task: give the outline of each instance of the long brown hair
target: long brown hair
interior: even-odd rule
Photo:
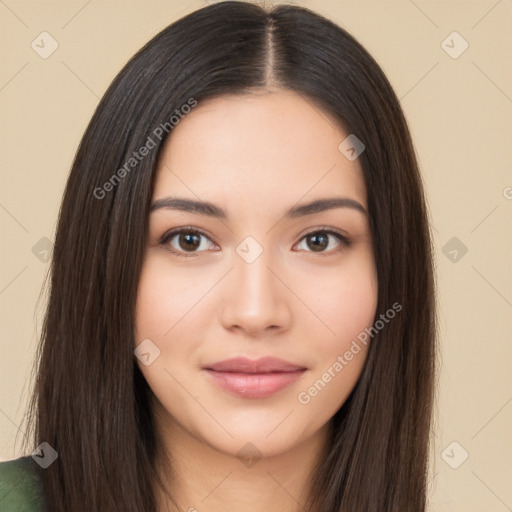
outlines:
[[[37,371],[29,412],[29,426],[33,430],[35,446],[47,441],[59,454],[59,459],[42,473],[48,508],[55,512],[155,512],[154,482],[158,480],[154,463],[157,446],[150,406],[151,392],[134,359],[134,308],[146,242],[153,177],[162,146],[171,130],[169,119],[190,102],[225,94],[239,94],[271,84],[294,91],[319,105],[366,146],[358,159],[363,169],[378,278],[378,312],[386,311],[396,301],[403,307],[399,315],[373,338],[360,379],[345,403],[332,418],[332,439],[323,459],[311,476],[312,489],[307,509],[316,512],[424,512],[426,501],[430,428],[435,400],[437,329],[432,248],[425,197],[410,134],[398,100],[382,71],[365,49],[341,27],[308,9],[285,4],[267,8],[248,3],[231,1],[211,5],[187,15],[160,32],[125,65],[101,99],[76,153],[61,205],[51,267],[49,297],[35,365]],[[143,158],[135,157],[151,138],[154,144]]]

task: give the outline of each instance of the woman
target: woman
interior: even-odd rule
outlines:
[[[169,26],[143,47],[120,72],[99,104],[77,152],[63,198],[51,267],[51,291],[41,341],[31,414],[36,449],[32,456],[2,464],[4,486],[13,498],[34,489],[22,477],[15,483],[13,471],[39,481],[31,505],[51,511],[206,511],[211,510],[349,512],[425,511],[429,437],[434,398],[436,329],[432,251],[424,193],[407,125],[395,94],[380,68],[362,46],[341,28],[305,8],[283,5],[268,9],[248,3],[224,2],[200,9]]]

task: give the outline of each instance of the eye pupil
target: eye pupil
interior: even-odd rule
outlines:
[[[179,239],[179,245],[186,250],[193,250],[198,248],[200,244],[200,239],[199,235],[191,233],[186,233],[184,234],[180,234]],[[181,243],[185,241],[185,244]]]
[[[173,252],[182,253],[197,253],[201,245],[201,238],[206,236],[201,233],[193,230],[188,231],[182,230],[163,238],[161,243],[173,246],[176,242],[169,243],[170,240],[176,240],[177,236],[177,247],[174,249],[169,249]],[[333,235],[332,231],[318,231],[310,233],[302,239],[306,241],[309,251],[318,253],[325,252],[329,245],[329,237],[334,236],[338,237],[339,241],[346,246],[350,245],[350,242],[346,241],[338,235]]]
[[[308,242],[308,247],[314,251],[318,252],[323,250],[324,249],[328,246],[328,236],[326,235],[313,234],[308,237]],[[311,241],[313,241],[313,244],[309,243]]]

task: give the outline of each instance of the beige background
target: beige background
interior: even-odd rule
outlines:
[[[512,199],[512,87],[511,0],[451,1],[323,1],[296,1],[332,19],[357,37],[383,67],[403,104],[413,134],[427,190],[436,245],[442,346],[438,419],[433,450],[430,511],[499,512],[512,509],[512,382],[510,366],[512,359],[512,239],[511,235]],[[45,251],[53,237],[62,192],[75,150],[98,101],[123,64],[146,41],[177,18],[207,4],[203,1],[38,1],[0,0],[0,43],[1,175],[0,212],[2,241],[0,291],[2,337],[0,363],[0,459],[11,459],[22,454],[14,439],[22,423],[30,382],[30,371],[42,315],[37,300],[48,265]],[[30,47],[33,40],[41,46],[39,34],[46,30],[58,43],[58,49],[45,60]],[[450,57],[464,48],[464,40],[470,45],[458,58]],[[50,48],[50,40],[45,38],[45,49]],[[470,455],[461,465],[466,451]]]

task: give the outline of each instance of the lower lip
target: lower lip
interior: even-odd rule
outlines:
[[[206,370],[216,384],[224,390],[245,398],[264,398],[272,395],[283,389],[299,379],[305,370],[289,372],[282,372],[255,374],[224,372],[219,372],[211,370]]]

